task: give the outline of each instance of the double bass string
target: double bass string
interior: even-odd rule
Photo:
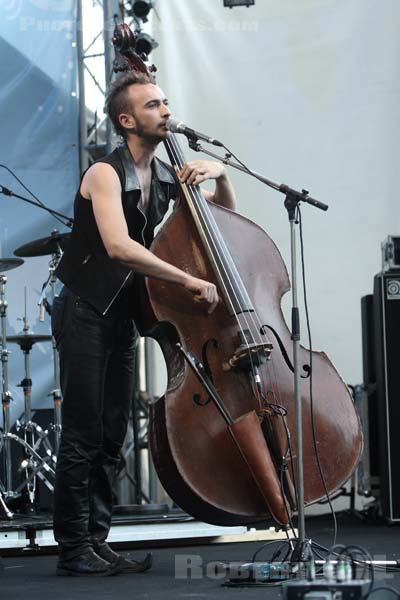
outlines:
[[[247,304],[250,309],[251,302],[243,283],[240,290],[238,285],[241,281],[240,276],[232,259],[228,251],[217,227],[200,191],[197,186],[187,186],[185,183],[185,188],[190,196],[191,201],[191,205],[196,214],[197,220],[201,219],[200,228],[212,259],[218,268],[219,262],[218,274],[224,287],[225,292],[233,314],[236,312],[244,312]],[[176,146],[174,150],[178,155],[182,168],[184,160],[179,147],[174,139]],[[221,270],[225,273],[225,280],[222,279]],[[227,276],[229,269],[231,272],[231,277]],[[236,309],[233,299],[230,296],[231,294],[236,302]],[[214,247],[214,251],[211,247],[211,242]],[[231,287],[231,293],[228,292]]]
[[[221,282],[224,287],[225,292],[233,314],[237,317],[233,302],[230,296],[226,281],[221,275],[221,267],[227,275],[226,267],[221,259],[220,254],[215,241],[210,234],[210,228],[202,211],[199,202],[200,193],[194,186],[183,184],[191,197],[190,199],[194,210],[198,219],[198,224],[203,234],[203,237],[213,259]],[[172,144],[170,149],[176,163],[179,168],[183,168],[184,160],[179,147],[174,138],[175,148]],[[197,203],[194,195],[196,191],[198,194]],[[237,294],[235,298],[239,304],[240,303]],[[218,262],[215,257],[217,253],[219,260]],[[214,246],[214,250],[211,246],[211,242]],[[204,234],[207,229],[208,235]],[[240,323],[238,322],[239,327],[242,329]],[[233,286],[232,288],[233,293],[235,293]]]
[[[214,260],[215,267],[218,272],[220,280],[225,290],[227,299],[231,306],[231,309],[247,346],[249,349],[249,345],[243,329],[238,317],[225,280],[221,273],[221,266],[224,271],[227,278],[226,268],[221,258],[217,246],[210,232],[210,224],[208,223],[204,214],[204,209],[200,203],[203,198],[199,191],[195,186],[184,184],[191,198],[193,208],[196,212],[196,216],[199,217],[199,226],[201,227],[205,241]],[[172,133],[166,141],[166,142],[174,160],[178,167],[182,168],[185,162],[182,153],[174,135]],[[219,265],[215,258],[216,253],[219,258]],[[252,369],[254,373],[252,358],[251,356]],[[196,191],[198,195],[197,201],[195,195]],[[234,294],[236,293],[232,285],[232,290]],[[235,294],[235,298],[239,302],[239,299]],[[207,229],[208,235],[205,235]],[[213,249],[211,243],[214,247]]]
[[[212,256],[221,252],[218,248],[215,239],[215,235],[210,234],[210,228],[217,229],[216,224],[212,225],[214,220],[200,191],[195,186],[189,186],[193,189],[187,190],[193,193],[197,192],[197,203],[195,198],[191,199],[194,200],[194,207],[201,211],[200,215],[203,222],[201,225],[203,229],[207,229],[208,236],[205,236]],[[253,326],[257,331],[257,336],[260,343],[264,341],[261,337],[260,334],[262,324],[257,313],[254,311],[259,323],[258,327],[253,316],[250,311],[250,317]],[[179,147],[174,137],[175,146],[172,150],[176,156],[174,158],[178,162],[177,155],[181,160],[181,168],[183,165],[184,160]],[[254,337],[254,332],[249,325],[249,319],[247,315],[247,311],[242,310],[243,317],[249,330],[252,335],[253,341],[256,341]],[[249,350],[249,345],[240,322],[237,317],[236,312],[233,310],[247,347]],[[233,308],[233,303],[228,291],[224,278],[220,277],[223,284],[232,308]],[[220,263],[227,279],[230,279],[224,262],[220,258]],[[256,378],[256,371],[250,351],[249,355],[252,367],[253,377]],[[256,396],[260,402],[260,396],[257,387],[255,387]],[[231,287],[236,300],[239,300],[236,294],[234,286]],[[228,251],[224,245],[220,244],[225,255]],[[213,243],[215,250],[212,249],[210,242]],[[216,268],[220,270],[216,261]],[[242,287],[244,287],[243,283],[241,282]],[[266,399],[264,390],[264,398]],[[237,278],[240,278],[239,273]]]
[[[198,223],[203,235],[206,244],[214,261],[215,267],[218,273],[220,281],[224,289],[233,314],[244,337],[245,341],[248,347],[247,339],[244,335],[244,331],[239,320],[226,282],[228,278],[227,268],[221,258],[221,253],[217,246],[216,241],[211,233],[211,223],[210,215],[205,215],[205,210],[202,204],[203,197],[197,188],[192,185],[183,184],[191,197],[192,206],[195,211],[198,218]],[[173,158],[178,167],[182,168],[184,163],[184,159],[176,140],[172,138],[176,145],[169,144]],[[239,306],[241,301],[235,291],[234,286],[231,286],[232,291]],[[222,277],[221,269],[223,270],[226,278]],[[197,200],[194,194],[197,193]],[[215,259],[218,255],[218,261]],[[169,137],[167,141],[171,141]]]
[[[196,211],[197,216],[202,218],[200,224],[210,252],[213,258],[229,302],[248,350],[253,375],[255,382],[257,377],[257,371],[254,364],[248,341],[240,321],[234,307],[226,282],[229,278],[225,261],[221,259],[221,249],[225,260],[227,251],[225,245],[219,240],[221,248],[218,248],[215,238],[215,231],[217,227],[213,222],[214,220],[200,191],[197,187],[186,185],[186,189],[190,193],[193,206]],[[261,336],[262,322],[255,310],[253,316],[252,312],[243,310],[242,315],[254,342],[258,341],[254,338],[254,330],[256,330],[258,340],[261,344],[265,341]],[[182,168],[185,161],[180,148],[173,134],[171,134],[166,142],[174,160],[178,167]],[[262,409],[260,394],[257,385],[252,388]],[[240,305],[240,301],[235,290],[235,286],[230,286],[235,297],[236,302]],[[262,397],[268,404],[264,381],[263,383],[264,392]],[[276,382],[275,368],[272,361],[273,378]],[[275,399],[280,394],[275,391],[272,392]],[[272,390],[276,387],[273,381],[271,381]],[[223,269],[225,277],[222,277],[221,268]],[[219,262],[214,259],[217,254]],[[253,326],[251,327],[249,321],[249,316]],[[245,289],[243,283],[240,281],[242,287]],[[255,316],[259,324],[256,323]],[[197,192],[197,200],[195,195]],[[268,341],[268,336],[265,334]]]

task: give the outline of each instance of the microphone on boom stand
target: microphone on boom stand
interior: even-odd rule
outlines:
[[[216,146],[223,147],[222,143],[214,138],[201,133],[189,127],[182,122],[177,119],[169,118],[166,123],[166,126],[171,132],[184,134],[187,137],[192,140],[201,140]]]

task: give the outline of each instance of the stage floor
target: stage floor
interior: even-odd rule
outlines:
[[[56,555],[33,555],[21,554],[10,557],[3,557],[4,569],[0,575],[0,597],[6,600],[44,600],[56,598],[60,600],[75,600],[91,598],[113,600],[159,600],[192,598],[196,600],[261,599],[272,600],[281,597],[280,586],[256,588],[231,588],[222,586],[223,579],[214,577],[214,562],[226,563],[250,561],[255,551],[262,546],[262,542],[241,543],[200,545],[150,548],[138,548],[132,545],[123,547],[122,554],[129,554],[134,558],[140,558],[148,551],[153,551],[154,563],[152,570],[143,574],[121,574],[111,577],[89,578],[55,577]],[[368,550],[375,560],[400,560],[400,527],[364,522],[347,514],[339,514],[338,519],[338,532],[337,543],[348,544],[357,544]],[[330,547],[333,542],[333,529],[332,518],[324,517],[307,518],[306,525],[308,537],[323,546]],[[393,573],[376,572],[375,577],[379,586],[385,584],[400,590],[400,571]],[[393,594],[376,593],[370,597],[374,600],[396,598]],[[267,561],[271,554],[271,546],[260,552],[258,559]],[[188,560],[192,560],[194,578],[188,575],[186,567]]]

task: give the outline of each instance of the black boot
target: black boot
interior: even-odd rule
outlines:
[[[111,549],[107,542],[96,544],[94,544],[94,551],[103,559],[113,566],[119,568],[119,572],[128,573],[141,573],[150,569],[152,565],[152,554],[148,553],[142,561],[139,561],[124,557]]]
[[[108,576],[118,574],[121,570],[118,564],[111,564],[102,558],[91,549],[89,549],[85,552],[72,558],[66,559],[60,558],[57,565],[56,575],[61,576],[73,576],[77,577],[90,576]]]

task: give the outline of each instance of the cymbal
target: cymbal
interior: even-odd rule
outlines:
[[[7,342],[16,343],[23,349],[27,349],[27,350],[31,349],[34,343],[39,342],[43,342],[52,341],[52,336],[50,335],[28,333],[22,334],[7,336]]]
[[[15,268],[23,264],[25,262],[21,259],[13,258],[3,258],[1,259],[0,260],[0,272],[4,272]]]
[[[58,253],[59,247],[64,250],[70,237],[70,233],[57,233],[47,237],[35,240],[19,247],[14,252],[14,256],[32,257],[48,255]]]

